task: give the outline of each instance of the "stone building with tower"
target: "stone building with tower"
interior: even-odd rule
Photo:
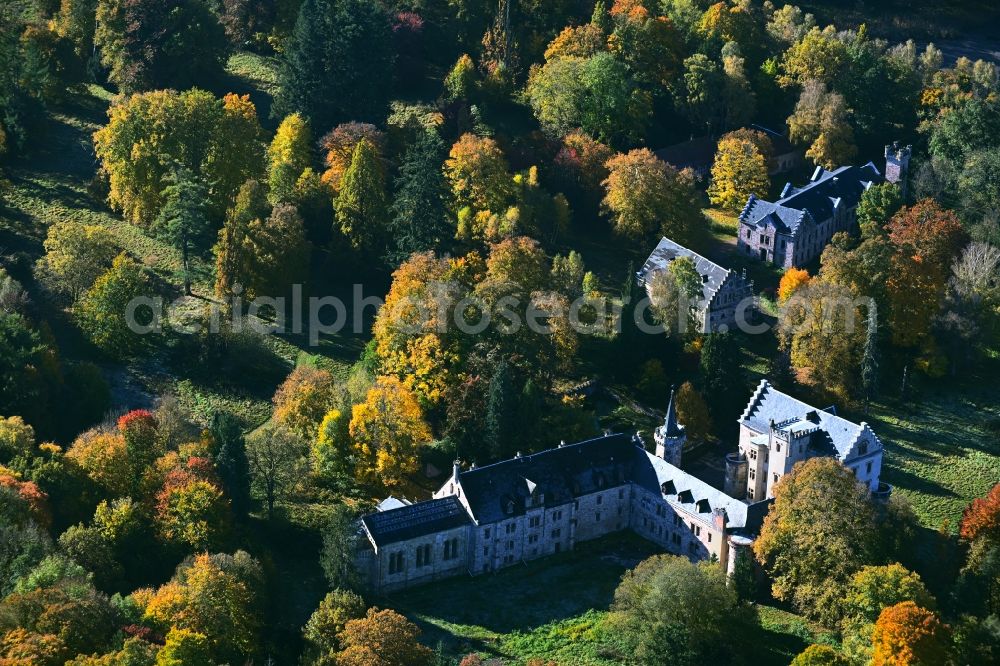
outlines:
[[[726,458],[726,492],[749,502],[772,498],[775,484],[798,462],[817,456],[836,457],[876,496],[888,495],[890,488],[879,481],[884,446],[866,422],[857,424],[838,416],[834,407],[817,409],[778,390],[762,379],[739,420],[739,451]]]
[[[735,329],[738,317],[743,317],[745,321],[751,321],[757,311],[753,293],[753,282],[747,279],[745,271],[740,273],[727,269],[663,236],[636,275],[638,284],[651,294],[651,288],[656,275],[669,269],[670,263],[679,258],[687,258],[691,260],[702,281],[702,298],[692,305],[697,315],[700,332],[709,333]]]
[[[884,176],[871,161],[863,166],[843,166],[831,171],[817,166],[808,184],[798,188],[787,182],[778,201],[770,202],[751,195],[739,217],[737,248],[740,253],[781,268],[800,267],[812,261],[820,255],[835,233],[852,230],[856,222],[856,209],[863,193],[873,185],[886,181],[904,187],[907,180],[911,150],[896,143],[885,148],[886,167]]]
[[[679,468],[687,435],[677,416],[673,391],[664,421],[654,432],[654,452],[650,452],[638,435],[612,434],[482,466],[465,469],[456,461],[449,477],[430,500],[412,503],[392,498],[361,519],[356,564],[375,593],[384,593],[453,576],[482,574],[573,549],[575,544],[628,529],[669,552],[696,560],[716,559],[728,573],[733,570],[738,552],[751,546],[770,507],[774,484],[797,462],[814,455],[833,455],[850,467],[874,492],[887,494],[879,483],[882,444],[866,424],[856,425],[836,416],[832,409],[817,410],[776,390],[765,381],[758,387],[740,420],[740,452],[727,457],[724,488],[720,489]]]

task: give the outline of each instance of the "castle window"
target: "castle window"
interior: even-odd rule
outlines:
[[[870,460],[866,465],[866,474],[870,475],[872,471],[872,463]]]
[[[513,550],[514,546],[514,542],[513,540],[509,540],[507,543],[507,550]]]
[[[395,574],[403,571],[404,563],[404,554],[401,550],[390,555],[389,564],[389,574]]]
[[[447,560],[454,559],[458,554],[458,539],[449,539],[444,542],[444,552],[443,559]]]
[[[781,446],[780,442],[776,442],[775,446],[776,452],[779,452],[779,454],[781,450]]]
[[[529,520],[529,527],[530,527],[534,528],[539,526],[541,517],[539,516],[532,516]]]
[[[624,489],[619,489],[618,494],[619,499],[624,499]]]
[[[552,539],[556,539],[560,538],[561,534],[561,530],[560,529],[556,529],[552,531]]]
[[[422,567],[431,564],[431,544],[423,544],[425,545],[418,546],[416,550],[416,567]]]
[[[863,455],[867,454],[868,450],[868,443],[866,442],[862,442],[859,448],[859,455]]]
[[[555,511],[553,514],[553,521],[557,521],[561,520],[562,516],[562,512],[560,509],[559,511]]]
[[[777,483],[779,479],[779,475],[776,473],[774,473],[773,476],[773,480],[776,484]]]
[[[488,547],[484,547],[483,550],[483,555],[484,557],[488,557],[489,553],[489,551]]]
[[[751,480],[755,480],[755,470],[753,469],[749,469],[749,479]]]
[[[707,540],[710,544],[712,541],[712,534],[710,531],[707,535]]]
[[[489,539],[491,535],[491,531],[489,527],[484,530],[484,537],[485,539]]]
[[[533,544],[538,542],[538,538],[539,538],[537,534],[535,534],[529,536],[528,541],[529,544]]]
[[[752,488],[748,488],[748,498],[750,499],[754,499],[754,489]]]
[[[596,499],[596,504],[600,505],[603,501],[603,497],[600,495],[598,495]]]
[[[601,520],[601,516],[600,512],[596,512],[595,515],[595,521],[599,521],[598,522]]]

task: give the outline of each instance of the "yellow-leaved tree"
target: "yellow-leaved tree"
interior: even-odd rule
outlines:
[[[715,159],[711,171],[711,181],[708,191],[710,201],[728,211],[739,212],[747,202],[751,194],[760,197],[766,195],[769,185],[767,161],[765,156],[754,142],[748,139],[725,135],[719,140]]]
[[[297,182],[302,174],[311,165],[312,137],[308,122],[301,114],[294,113],[285,117],[279,126],[267,151],[268,163],[268,180],[270,191],[269,195],[272,203],[287,202],[292,200]]]
[[[808,284],[810,280],[810,276],[807,270],[793,267],[786,270],[779,283],[778,294],[779,302],[783,304],[799,289]]]
[[[389,487],[398,486],[405,476],[417,471],[419,460],[419,447],[431,439],[431,432],[423,417],[417,398],[398,378],[382,375],[369,391],[364,402],[353,407],[349,430],[357,461],[355,473],[359,480],[372,485]]]

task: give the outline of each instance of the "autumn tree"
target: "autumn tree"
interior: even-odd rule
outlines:
[[[842,398],[850,398],[857,389],[865,336],[866,308],[873,307],[872,303],[857,299],[850,290],[821,280],[812,280],[794,294],[785,305],[779,325],[781,347],[789,351],[792,365],[798,370],[806,373],[810,382],[827,390]]]
[[[229,504],[222,492],[214,483],[182,468],[169,472],[163,487],[157,496],[157,523],[163,539],[169,543],[182,544],[197,551],[206,550],[219,544],[223,533],[227,526]]]
[[[347,623],[366,616],[366,607],[362,598],[354,592],[337,588],[328,593],[310,617],[303,630],[303,637],[306,644],[305,653],[311,663],[335,663],[335,653],[340,651],[342,647],[338,637],[344,630]]]
[[[984,497],[975,499],[963,512],[960,528],[960,537],[969,544],[969,552],[966,566],[968,570],[978,575],[984,583],[988,607],[995,614],[1000,607],[1000,574],[995,563],[1000,545],[1000,484],[996,484]]]
[[[433,651],[418,642],[420,630],[403,616],[390,609],[369,608],[364,618],[348,620],[339,638],[343,648],[336,655],[336,663],[340,666],[366,666],[373,663],[377,663],[387,666],[429,666],[433,661]]]
[[[310,465],[314,474],[323,480],[337,482],[352,478],[354,474],[353,450],[350,438],[349,427],[350,415],[335,407],[325,415],[319,427],[318,434],[310,448]]]
[[[431,433],[423,418],[420,406],[413,392],[395,377],[378,377],[363,403],[354,406],[349,426],[350,435],[353,443],[357,460],[356,474],[361,481],[376,486],[392,487],[401,482],[404,477],[416,471],[419,460],[419,447],[431,440]]]
[[[105,352],[117,356],[126,356],[137,353],[142,347],[142,338],[130,328],[126,318],[132,313],[139,324],[147,324],[149,320],[143,320],[138,310],[130,312],[128,306],[135,299],[142,296],[148,296],[146,276],[142,267],[123,253],[114,259],[110,269],[99,277],[81,298],[75,312],[78,323],[90,341]]]
[[[181,255],[183,281],[185,294],[191,295],[191,256],[202,246],[210,231],[210,221],[207,208],[208,188],[188,168],[180,166],[166,179],[167,185],[163,191],[163,205],[153,225],[153,230],[177,249]]]
[[[796,85],[808,87],[810,81],[817,81],[824,84],[831,84],[837,81],[844,72],[848,56],[847,47],[838,37],[832,25],[823,29],[813,26],[792,44],[783,56],[781,63],[782,75],[780,82],[785,86]]]
[[[386,135],[373,124],[352,121],[340,124],[323,136],[319,142],[321,149],[325,152],[324,161],[327,168],[322,174],[322,178],[335,192],[339,191],[344,174],[351,164],[355,149],[362,139],[369,141],[376,149],[380,157],[385,151]]]
[[[56,222],[49,226],[43,246],[46,252],[38,262],[37,269],[43,282],[53,290],[69,297],[74,301],[85,291],[91,287],[99,276],[110,267],[118,251],[113,235],[103,226],[82,224],[70,221]]]
[[[263,591],[263,573],[259,563],[246,552],[238,551],[232,555],[203,553],[187,559],[178,566],[173,578],[150,595],[144,606],[144,620],[163,630],[177,629],[196,632],[208,638],[210,654],[213,661],[225,663],[238,663],[251,656],[255,651],[261,622],[258,607]]]
[[[897,563],[881,566],[865,566],[855,573],[848,585],[843,601],[845,614],[850,617],[856,617],[871,623],[876,621],[883,609],[905,601],[911,601],[923,608],[932,609],[936,607],[935,601],[924,585],[920,576]]]
[[[872,665],[877,666],[898,666],[907,665],[920,666],[947,663],[949,652],[948,627],[942,623],[935,613],[919,606],[914,601],[905,601],[884,609],[875,624],[872,640],[873,644],[873,654]]]
[[[312,164],[312,136],[308,122],[301,114],[293,113],[283,118],[267,151],[269,196],[271,203],[292,202],[294,198],[296,185],[303,172]]]
[[[875,516],[866,487],[859,483],[851,471],[832,458],[814,458],[796,464],[791,473],[782,477],[774,488],[774,503],[753,546],[755,555],[772,579],[772,592],[776,598],[791,602],[797,610],[832,627],[838,619],[839,600],[854,574],[873,560],[876,539]]]
[[[330,514],[322,531],[322,547],[320,553],[320,565],[331,588],[335,590],[339,588],[347,590],[359,589],[361,578],[355,565],[356,559],[358,535],[356,513],[343,503],[332,505]]]
[[[99,49],[102,64],[110,69],[109,78],[124,94],[154,89],[171,88],[181,90],[214,82],[221,76],[228,47],[219,20],[206,4],[197,0],[100,0],[97,4],[95,43]]]
[[[554,163],[558,168],[556,174],[560,179],[561,185],[569,190],[568,194],[577,191],[589,202],[598,203],[603,193],[601,184],[608,175],[607,162],[615,153],[607,145],[592,138],[581,130],[576,130],[563,137],[559,151],[553,159]]]
[[[209,186],[207,202],[213,218],[220,219],[246,180],[262,174],[264,165],[264,147],[255,107],[248,97],[230,94],[219,100],[203,90],[192,89],[184,92],[157,91],[121,98],[108,110],[109,122],[94,134],[96,154],[109,178],[109,203],[130,221],[145,226],[152,225],[164,203],[163,181],[181,165]],[[160,127],[171,127],[171,132],[156,131]]]
[[[178,628],[172,628],[166,635],[164,644],[156,657],[156,666],[183,666],[187,664],[202,663],[209,663],[211,655],[208,639],[204,634],[186,629]]]
[[[273,398],[275,421],[293,431],[305,441],[315,436],[318,426],[334,403],[336,396],[336,381],[330,372],[305,364],[296,367],[279,387]]]
[[[380,160],[373,144],[366,139],[361,139],[355,147],[350,165],[344,173],[335,203],[335,214],[340,230],[350,241],[353,247],[371,252],[384,243],[388,222],[385,177]]]
[[[617,233],[632,239],[644,239],[656,233],[660,233],[680,243],[688,245],[703,232],[698,194],[694,188],[693,174],[688,170],[678,171],[660,160],[648,149],[638,149],[614,157],[606,163],[610,173],[603,183],[606,193],[602,204]]]
[[[814,644],[809,646],[792,660],[790,666],[850,666],[851,661],[831,646],[819,644]]]
[[[745,206],[750,195],[765,196],[769,187],[768,168],[766,158],[754,143],[725,135],[719,141],[711,172],[711,181],[708,192],[709,199],[712,203],[732,212],[739,212]]]
[[[251,485],[264,499],[269,517],[273,517],[275,503],[290,492],[300,477],[307,449],[304,443],[295,433],[284,427],[276,425],[269,425],[253,433],[247,440],[247,456],[252,481]]]
[[[815,163],[827,169],[833,169],[849,161],[857,152],[852,128],[848,121],[848,111],[843,96],[838,93],[828,91],[825,84],[817,80],[811,80],[805,84],[794,111],[788,119],[789,137],[793,142],[808,146],[805,155]]]
[[[810,276],[807,270],[793,267],[790,267],[784,272],[779,283],[778,292],[778,298],[780,303],[785,303],[800,289],[808,285],[810,281]]]
[[[451,148],[447,159],[444,164],[444,172],[451,188],[455,211],[467,207],[477,210],[503,212],[512,193],[513,187],[506,158],[495,140],[466,133],[461,136]]]
[[[684,382],[680,387],[676,396],[676,407],[678,421],[684,425],[686,434],[694,441],[705,441],[711,434],[713,427],[708,407],[703,397],[690,382]]]
[[[317,128],[329,128],[346,121],[378,122],[383,120],[388,106],[393,60],[389,19],[382,6],[370,0],[305,0],[300,7],[297,21],[285,51],[279,77],[280,93],[275,102],[280,114],[301,113]]]

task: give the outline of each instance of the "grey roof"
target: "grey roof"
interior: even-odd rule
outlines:
[[[376,545],[380,547],[384,545],[407,540],[470,524],[470,519],[465,509],[456,497],[449,496],[438,499],[433,499],[370,514],[362,517],[362,523]]]
[[[709,521],[714,510],[725,511],[727,527],[733,529],[758,529],[769,506],[768,502],[760,502],[750,505],[729,496],[707,483],[654,455],[644,450],[639,450],[634,469],[634,482],[641,485],[654,492],[660,492],[667,496],[668,502],[680,506],[686,511],[693,514],[703,514]]]
[[[769,128],[756,124],[750,124],[749,128],[763,133],[771,140],[774,156],[782,155],[794,152],[798,150],[789,140],[785,135]]]
[[[412,502],[404,498],[397,498],[391,495],[384,499],[376,505],[376,510],[380,512],[411,505]]]
[[[870,162],[862,166],[842,166],[830,172],[818,166],[809,183],[798,189],[789,183],[783,189],[781,198],[772,203],[751,195],[740,216],[740,221],[760,227],[772,225],[781,233],[794,235],[803,221],[810,218],[817,223],[831,218],[836,207],[854,208],[860,200],[862,194],[874,183],[881,182],[883,174]]]
[[[711,167],[714,160],[716,148],[716,141],[708,136],[695,138],[654,151],[655,156],[679,170],[690,168],[697,172],[707,172]]]
[[[865,422],[856,424],[835,414],[834,408],[818,409],[776,389],[766,379],[761,381],[740,418],[740,423],[759,433],[767,433],[772,423],[777,431],[799,433],[810,433],[810,447],[819,452],[834,455],[842,461],[848,457],[863,434],[867,433],[878,443],[878,439]]]
[[[577,496],[620,485],[626,481],[635,455],[635,445],[629,435],[614,434],[503,461],[462,472],[459,478],[462,492],[476,522],[480,524],[496,522],[514,515],[523,514],[531,494],[529,488],[538,492],[548,507],[567,503]]]
[[[657,272],[665,270],[678,257],[688,257],[694,262],[696,271],[702,276],[703,295],[704,301],[708,303],[732,272],[685,247],[663,236],[637,274],[638,279],[644,284]]]
[[[665,419],[663,434],[668,437],[680,437],[683,433],[683,426],[680,426],[677,418],[675,404],[675,392],[674,387],[671,387],[671,392]]]

